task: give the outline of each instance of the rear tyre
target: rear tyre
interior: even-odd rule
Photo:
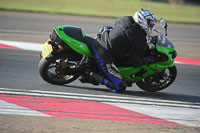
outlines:
[[[40,75],[46,82],[53,84],[60,85],[67,84],[77,79],[80,75],[79,73],[67,75],[65,74],[63,74],[63,70],[69,70],[76,67],[76,66],[78,62],[79,61],[71,60],[65,56],[61,55],[58,55],[47,58],[42,58],[39,63],[38,67]]]
[[[146,78],[136,83],[138,87],[145,91],[152,92],[156,92],[162,90],[166,88],[172,84],[176,78],[177,74],[177,71],[176,66],[172,66],[174,67],[169,67],[162,71],[155,74],[156,75],[149,76]]]

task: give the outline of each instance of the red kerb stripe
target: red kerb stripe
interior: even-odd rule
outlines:
[[[36,97],[30,96],[10,95],[0,94],[0,100],[16,104],[20,106],[24,107],[44,113],[54,117],[74,118],[87,119],[100,119],[104,120],[121,121],[129,122],[146,123],[156,124],[173,125],[182,125],[165,120],[161,119],[147,115],[132,111],[118,107],[94,101],[90,101],[75,99],[51,98],[53,97]]]
[[[177,57],[176,56],[175,61],[186,64],[191,64],[200,65],[200,59],[199,58],[195,58],[183,57]]]
[[[0,48],[7,48],[16,49],[20,49],[20,48],[8,45],[4,44],[1,44],[0,42]]]

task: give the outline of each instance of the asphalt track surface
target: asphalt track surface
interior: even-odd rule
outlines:
[[[200,102],[200,65],[192,65],[176,64],[178,71],[178,75],[176,80],[171,86],[164,90],[160,92],[152,93],[145,92],[141,90],[134,84],[133,87],[129,87],[125,93],[121,94],[110,93],[104,86],[95,86],[87,84],[81,84],[78,80],[70,84],[62,86],[58,86],[49,84],[42,80],[39,75],[37,67],[39,62],[38,57],[39,52],[19,50],[9,49],[0,49],[0,88],[6,88],[28,90],[36,90],[49,91],[64,92],[84,94],[105,95],[111,96],[130,97],[139,97],[151,99],[164,100],[198,103]],[[0,40],[10,40],[17,41],[34,42],[43,43],[48,37],[48,33],[50,33],[53,26],[62,24],[75,25],[83,28],[88,35],[94,36],[103,25],[114,25],[114,19],[96,18],[73,16],[58,15],[52,14],[23,13],[15,12],[0,11]],[[179,56],[189,57],[200,58],[199,52],[200,48],[199,40],[200,26],[198,25],[190,25],[190,26],[182,24],[181,25],[175,24],[169,24],[169,35],[176,43],[177,49],[179,53]]]

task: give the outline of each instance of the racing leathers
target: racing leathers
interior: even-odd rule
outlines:
[[[138,67],[144,64],[146,64],[147,59],[144,57],[145,51],[144,51],[147,46],[147,41],[145,32],[139,24],[135,22],[131,16],[127,16],[117,19],[114,27],[104,27],[104,29],[100,32],[102,33],[97,34],[97,38],[94,41],[92,45],[92,50],[96,58],[96,60],[98,64],[101,69],[113,84],[114,84],[115,88],[111,88],[117,91],[121,91],[125,90],[126,86],[127,86],[125,81],[122,78],[118,70],[113,63],[113,62],[120,61],[124,60],[128,58],[128,61],[130,65],[134,67]],[[128,56],[124,56],[128,54],[130,55]]]

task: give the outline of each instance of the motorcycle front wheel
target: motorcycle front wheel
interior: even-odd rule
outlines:
[[[151,76],[149,76],[146,78],[136,83],[138,87],[145,91],[152,92],[156,92],[162,90],[166,88],[172,84],[176,78],[177,74],[177,70],[176,66],[172,66],[174,67],[169,67],[164,70],[160,72],[158,72]]]
[[[67,75],[62,72],[65,70],[69,70],[75,68],[78,63],[79,62],[75,60],[71,60],[65,56],[61,55],[55,55],[57,56],[53,56],[50,58],[41,58],[41,59],[38,66],[39,72],[42,79],[49,83],[59,85],[67,84],[77,79],[80,75],[79,73],[75,73]]]

